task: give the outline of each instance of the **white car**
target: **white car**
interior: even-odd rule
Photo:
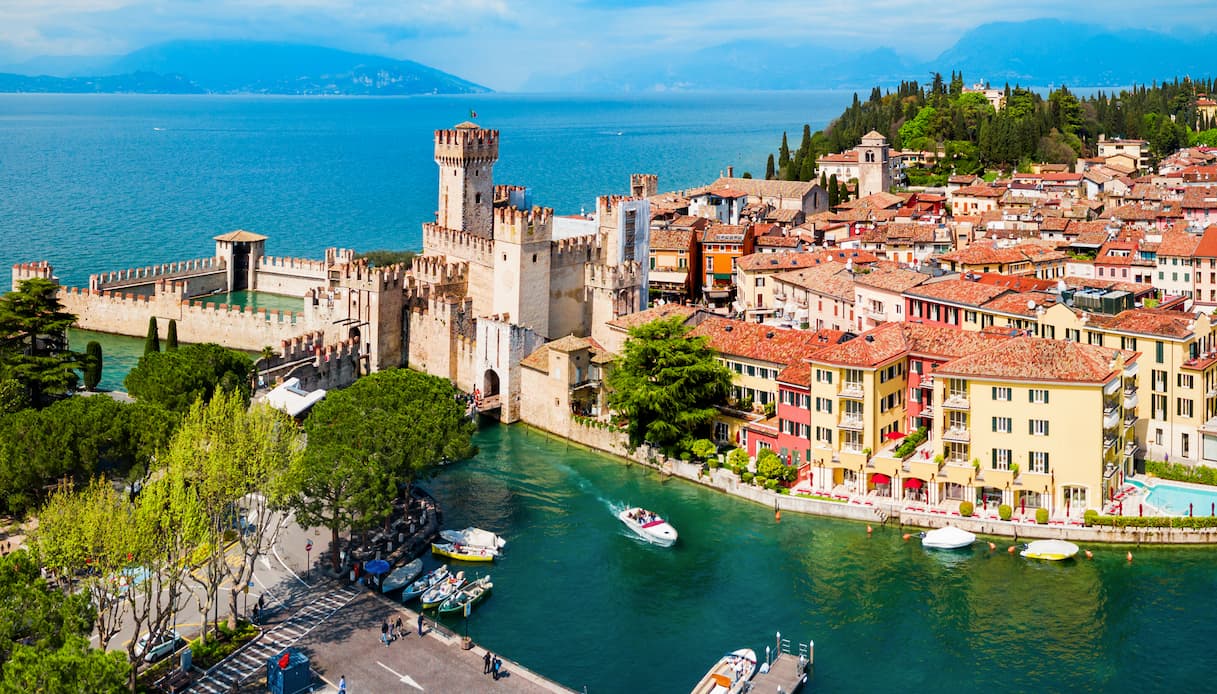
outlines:
[[[174,652],[182,640],[180,635],[174,630],[170,630],[153,640],[148,633],[143,634],[137,642],[134,652],[137,658],[141,657],[147,662],[154,662],[161,659]]]

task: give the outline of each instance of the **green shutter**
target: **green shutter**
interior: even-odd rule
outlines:
[[[1033,435],[1034,433],[1034,420],[1030,420],[1028,421],[1029,425],[1029,434]]]
[[[992,387],[992,400],[996,401],[998,398],[998,389],[996,386]]]
[[[1043,389],[1044,400],[1044,404],[1048,404],[1049,400],[1049,390],[1047,389]]]
[[[997,469],[997,449],[991,449],[991,469]]]
[[[1049,435],[1049,428],[1050,424],[1049,420],[1044,420],[1044,435],[1047,436]]]
[[[1029,402],[1034,403],[1035,401],[1034,397],[1035,389],[1030,389],[1028,390]]]
[[[997,417],[992,417],[991,420],[992,431],[995,432],[997,431]]]

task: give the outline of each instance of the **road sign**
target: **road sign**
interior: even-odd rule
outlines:
[[[312,540],[310,539],[306,539],[306,552],[310,552],[313,546]]]

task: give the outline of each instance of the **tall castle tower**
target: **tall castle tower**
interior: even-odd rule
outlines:
[[[542,336],[549,336],[550,269],[553,209],[536,206],[530,212],[511,207],[501,207],[494,210],[495,222],[493,272],[494,287],[492,301],[494,314],[505,317],[510,323],[530,329]]]
[[[494,191],[492,169],[498,157],[498,131],[483,129],[471,122],[463,122],[451,129],[435,131],[435,160],[439,167],[439,198],[437,212],[437,222],[440,227],[461,231],[486,239],[493,238],[493,197]]]
[[[859,155],[859,171],[858,194],[859,198],[879,192],[889,192],[891,188],[891,180],[889,146],[885,137],[876,131],[872,131],[861,137],[861,143],[857,148]]]

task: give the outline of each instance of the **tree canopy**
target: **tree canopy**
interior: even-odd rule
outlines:
[[[124,382],[129,393],[137,399],[151,401],[177,412],[186,412],[197,399],[210,400],[217,389],[236,390],[247,403],[250,396],[250,376],[253,361],[246,355],[215,344],[206,343],[186,345],[175,350],[150,352],[143,355],[136,366],[127,376]]]
[[[717,360],[704,338],[687,338],[688,328],[678,316],[631,328],[623,353],[616,361],[606,380],[609,387],[608,404],[614,411],[627,417],[630,445],[635,446],[648,441],[669,453],[687,450],[696,438],[707,433],[717,405],[725,402],[731,386],[731,372]]]
[[[66,331],[76,320],[75,316],[64,311],[57,295],[59,287],[55,282],[40,277],[20,281],[17,290],[0,295],[0,376],[14,379],[26,387],[31,403],[40,406],[47,395],[63,392],[74,388],[78,378],[74,370],[79,366],[75,355],[68,350]]]
[[[308,445],[298,465],[296,487],[301,491],[292,504],[301,525],[329,527],[337,547],[337,533],[344,528],[363,529],[383,520],[400,490],[414,481],[431,476],[441,463],[466,458],[477,452],[470,440],[476,426],[468,419],[454,387],[446,380],[408,369],[396,369],[365,375],[348,388],[328,393],[325,399],[313,407],[304,424]]]

